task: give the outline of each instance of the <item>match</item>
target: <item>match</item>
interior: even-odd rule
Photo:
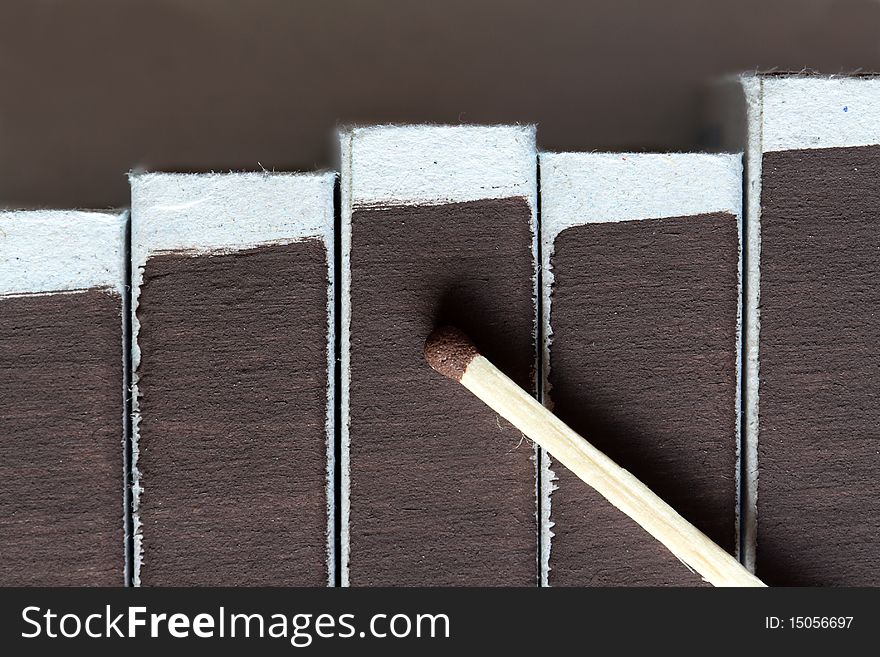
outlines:
[[[493,410],[546,451],[639,525],[674,554],[682,562],[702,576],[704,580],[717,587],[765,587],[764,583],[752,574],[735,559],[684,518],[633,475],[618,465],[555,416],[484,357],[466,335],[457,328],[446,326],[435,329],[425,343],[425,358],[433,369],[447,377],[460,383]]]

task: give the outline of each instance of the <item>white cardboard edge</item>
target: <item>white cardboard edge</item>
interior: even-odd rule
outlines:
[[[545,243],[551,246],[560,232],[573,225],[695,215],[717,212],[738,212],[741,205],[741,155],[696,153],[542,153],[540,161],[542,176],[542,229]]]
[[[357,182],[350,189],[352,206],[427,205],[515,197],[526,197],[534,207],[536,192],[534,178],[536,145],[534,125],[510,126],[435,125],[411,126],[386,125],[371,127],[356,127],[344,132],[343,140],[348,141],[350,177]]]
[[[56,211],[0,211],[0,298],[14,296],[30,296],[61,293],[79,293],[96,288],[114,292],[120,296],[122,317],[120,352],[123,369],[123,387],[120,399],[122,408],[120,441],[123,478],[122,503],[123,543],[120,547],[124,556],[121,584],[128,581],[131,566],[126,547],[131,530],[128,518],[128,473],[125,460],[125,446],[128,439],[125,382],[128,376],[128,361],[126,350],[125,306],[127,298],[126,270],[128,255],[127,244],[128,212]]]
[[[339,395],[340,413],[340,425],[339,429],[340,451],[340,584],[344,588],[350,586],[349,558],[350,554],[350,436],[349,428],[350,360],[351,294],[351,271],[350,266],[351,240],[352,191],[351,132],[339,132],[340,177],[340,229],[339,233],[341,266],[340,287],[340,318],[339,354],[341,375]]]
[[[0,211],[0,296],[36,294],[102,288],[112,289],[123,296],[125,289],[126,231],[127,213],[114,213],[79,211],[35,211]]]
[[[123,245],[121,250],[122,256],[121,308],[122,318],[122,337],[121,352],[123,375],[123,401],[121,410],[123,431],[122,455],[123,465],[123,492],[122,501],[123,505],[124,565],[124,584],[129,587],[134,566],[132,557],[129,553],[128,547],[132,536],[132,519],[130,514],[132,494],[129,484],[131,477],[130,463],[128,459],[127,449],[130,444],[130,384],[132,372],[130,357],[130,292],[127,271],[130,261],[130,210],[126,210],[122,213],[123,225],[121,238]]]
[[[533,298],[537,304],[539,291],[538,262],[539,235],[537,211],[538,188],[535,126],[405,126],[388,125],[339,130],[341,227],[340,336],[341,387],[340,392],[341,423],[340,432],[341,527],[340,532],[341,586],[350,586],[350,464],[349,401],[350,383],[351,275],[350,269],[352,212],[355,208],[397,205],[429,205],[517,197],[525,198],[531,210],[533,269]],[[539,318],[536,311],[533,326],[533,340],[537,341]],[[536,498],[535,514],[540,533],[541,506]],[[538,448],[534,446],[533,455],[537,489]],[[535,370],[537,378],[538,355],[536,347]]]
[[[144,488],[137,464],[139,431],[138,372],[140,353],[137,341],[140,325],[136,314],[145,264],[150,255],[175,251],[201,255],[232,252],[264,245],[291,243],[308,239],[322,240],[327,256],[327,403],[325,424],[327,468],[327,547],[328,586],[335,581],[335,485],[334,481],[335,463],[333,412],[336,392],[334,382],[335,351],[334,250],[334,198],[335,173],[266,173],[169,174],[155,173],[131,175],[132,210],[131,225],[131,295],[132,475],[132,510],[134,541],[133,585],[140,586],[144,539],[139,507]]]
[[[760,90],[762,111],[761,122],[761,152],[873,145],[880,143],[880,78],[844,76],[771,76],[750,75],[742,77],[744,85],[752,85]]]
[[[551,265],[557,237],[564,229],[585,224],[646,220],[724,212],[736,217],[738,235],[742,229],[742,154],[677,153],[667,154],[643,153],[540,153],[541,218],[543,359],[543,404],[552,410],[552,392],[550,382],[552,335],[552,294],[555,277]],[[550,557],[553,536],[551,515],[553,491],[557,489],[556,478],[549,455],[544,452],[541,500],[543,519],[541,583],[549,587]],[[736,396],[732,417],[737,451],[740,445],[741,363],[742,272],[743,252],[739,239],[736,335]],[[737,453],[735,475],[737,490],[740,482],[739,453]],[[740,512],[738,499],[735,530],[738,544]]]
[[[745,190],[746,198],[745,237],[745,302],[746,306],[744,328],[745,381],[744,385],[745,405],[743,414],[744,492],[742,562],[752,574],[756,571],[758,473],[759,393],[760,365],[759,361],[760,305],[761,209],[761,177],[763,153],[763,108],[762,97],[763,77],[742,77],[745,129]]]

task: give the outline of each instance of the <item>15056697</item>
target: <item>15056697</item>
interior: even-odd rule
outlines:
[[[789,618],[790,627],[793,629],[850,629],[854,616],[793,616]]]
[[[776,616],[765,616],[765,629],[849,629],[852,627],[854,616],[792,616],[787,618],[783,618]]]

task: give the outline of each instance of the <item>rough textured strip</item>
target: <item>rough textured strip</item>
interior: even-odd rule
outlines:
[[[0,518],[0,586],[120,586],[124,584],[122,406],[122,304],[119,296],[100,289],[82,292],[1,298],[0,303]]]
[[[442,205],[357,209],[352,214],[351,257],[350,450],[350,584],[355,585],[534,585],[536,581],[536,515],[534,450],[516,430],[493,414],[463,387],[431,370],[423,355],[424,340],[437,324],[449,322],[463,329],[492,361],[523,387],[531,388],[535,358],[531,209],[526,199],[501,199]]]
[[[774,585],[879,585],[880,543],[880,409],[875,398],[880,385],[880,322],[877,312],[880,307],[880,236],[876,214],[880,203],[880,146],[853,148],[802,150],[763,154],[761,233],[760,433],[758,443],[758,512],[757,567],[759,576]]]
[[[327,581],[327,492],[325,419],[327,398],[327,253],[321,241],[316,239],[285,245],[268,246],[222,255],[163,254],[150,257],[145,267],[138,311],[141,357],[139,373],[140,409],[139,465],[143,490],[139,509],[145,546],[140,577],[143,585],[325,585]]]
[[[733,553],[736,539],[736,329],[738,298],[738,241],[736,217],[723,212],[696,216],[581,225],[564,230],[557,237],[551,263],[555,277],[551,316],[552,338],[550,372],[553,409],[564,421],[645,483],[721,546]],[[557,466],[558,489],[553,493],[551,519],[555,522],[550,561],[550,585],[698,585],[702,581],[645,532],[561,466]]]

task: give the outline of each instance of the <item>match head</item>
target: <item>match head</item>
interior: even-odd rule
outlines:
[[[449,378],[460,382],[468,366],[475,357],[480,354],[466,334],[453,326],[442,326],[435,329],[427,338],[424,349],[425,358],[430,366],[438,372]]]

